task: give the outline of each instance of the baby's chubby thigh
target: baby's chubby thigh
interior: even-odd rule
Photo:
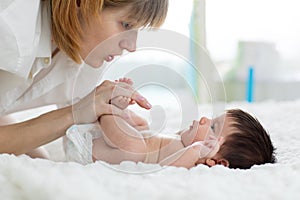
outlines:
[[[145,163],[150,163],[155,164],[159,162],[160,152],[161,154],[160,150],[161,142],[161,138],[156,136],[153,136],[153,134],[145,133],[143,135],[146,145],[147,151],[146,156],[144,160]]]

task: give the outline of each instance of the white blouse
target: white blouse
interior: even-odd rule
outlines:
[[[86,95],[97,85],[102,69],[96,69],[83,65],[78,65],[69,58],[61,51],[51,59],[52,50],[51,37],[51,27],[49,1],[31,0],[1,0],[0,7],[0,78],[0,117],[10,113],[36,107],[55,104],[61,107],[71,104],[73,100],[77,101]]]

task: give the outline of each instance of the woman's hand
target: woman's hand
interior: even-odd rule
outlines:
[[[106,80],[100,84],[97,88],[85,97],[75,104],[72,107],[74,123],[77,124],[88,123],[92,123],[96,121],[98,117],[103,116],[101,115],[107,114],[118,115],[122,117],[127,117],[125,112],[121,109],[114,105],[110,104],[111,100],[118,96],[122,96],[130,98],[132,102],[136,102],[140,106],[146,109],[150,109],[152,107],[147,100],[137,92],[133,89],[131,85],[123,82],[113,82]]]

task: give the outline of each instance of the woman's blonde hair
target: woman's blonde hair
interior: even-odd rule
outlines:
[[[95,18],[99,18],[103,9],[107,7],[112,7],[119,8],[129,6],[130,10],[128,17],[136,19],[138,27],[159,27],[164,21],[166,17],[168,8],[168,0],[50,0],[52,21],[52,36],[59,49],[63,51],[73,60],[77,63],[81,63],[80,52],[80,47],[82,40],[82,29],[80,21],[89,24],[90,20]],[[81,15],[79,20],[78,9],[80,7]]]

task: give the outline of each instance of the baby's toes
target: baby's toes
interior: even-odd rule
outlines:
[[[127,97],[125,97],[125,100],[127,104],[131,104],[129,103],[133,100],[131,98]]]
[[[116,97],[111,100],[111,104],[121,109],[123,109],[127,108],[130,102],[130,98],[124,97],[122,96],[118,96]]]
[[[120,77],[119,82],[123,82],[129,84],[129,85],[133,85],[133,81],[129,78],[121,78]]]

